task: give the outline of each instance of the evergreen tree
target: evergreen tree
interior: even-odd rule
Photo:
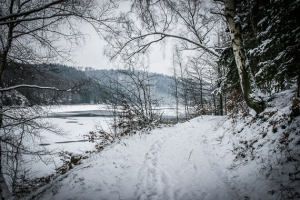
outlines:
[[[234,20],[241,25],[242,31],[243,48],[242,50],[245,54],[245,65],[247,65],[247,71],[250,75],[246,77],[250,80],[251,76],[261,91],[268,95],[290,88],[291,85],[297,83],[298,87],[297,92],[297,96],[299,96],[300,74],[300,64],[299,60],[300,54],[299,50],[300,28],[300,21],[298,13],[300,12],[299,0],[258,1],[260,0],[242,0],[237,2],[236,7],[236,15]],[[238,71],[236,67],[236,63],[233,58],[233,52],[231,48],[227,48],[222,53],[220,60],[222,64],[228,67],[229,71],[226,78],[226,83],[232,86],[231,88],[241,90],[240,85],[235,84],[238,77]]]

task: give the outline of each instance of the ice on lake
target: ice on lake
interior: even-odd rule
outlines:
[[[36,160],[31,167],[36,173],[37,177],[55,172],[55,168],[59,167],[62,163],[61,158],[58,156],[59,152],[66,151],[78,154],[83,154],[87,151],[95,150],[95,144],[88,141],[84,136],[88,134],[91,131],[95,130],[99,127],[109,131],[109,128],[112,122],[111,112],[109,110],[107,105],[66,105],[64,106],[59,106],[45,107],[49,112],[49,117],[43,119],[61,130],[59,134],[44,130],[40,134],[42,138],[38,145],[52,151],[52,155],[47,157],[48,162],[44,162]],[[170,106],[156,108],[158,111],[163,112],[164,116],[169,117],[174,117],[176,114],[174,107]]]

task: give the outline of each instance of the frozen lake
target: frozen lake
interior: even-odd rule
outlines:
[[[45,109],[49,110],[49,116],[42,119],[52,124],[57,128],[61,129],[61,134],[53,133],[45,130],[40,133],[42,138],[39,142],[39,146],[48,149],[54,153],[46,159],[50,162],[45,164],[44,162],[38,161],[32,166],[33,170],[37,172],[37,176],[41,176],[45,174],[49,174],[55,172],[55,169],[63,163],[58,156],[58,152],[66,151],[78,154],[83,154],[87,151],[94,150],[95,143],[90,142],[83,136],[100,127],[108,131],[113,118],[111,113],[106,105],[68,105],[66,106],[48,107]],[[175,118],[176,114],[174,107],[159,107],[156,111],[162,112],[165,119]]]

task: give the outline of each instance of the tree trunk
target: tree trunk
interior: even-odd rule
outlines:
[[[3,174],[2,163],[2,153],[3,155],[2,148],[3,132],[5,132],[1,129],[3,129],[3,92],[0,92],[0,141],[0,198],[6,200],[4,199],[9,199],[12,195]],[[9,27],[8,29],[7,40],[4,48],[0,55],[0,88],[4,87],[3,86],[3,73],[7,66],[7,60],[8,54],[11,48],[14,25],[15,24],[11,23],[7,26]],[[10,9],[10,13],[12,9],[13,4],[11,1]]]
[[[0,172],[0,189],[1,199],[5,200],[10,198],[12,195],[9,189],[5,179],[3,175],[2,168],[1,166],[0,169],[1,167]]]
[[[298,85],[297,90],[297,96],[299,99],[300,95],[300,75],[298,75],[297,82],[297,87]]]
[[[219,65],[218,65],[217,69],[218,75],[217,88],[219,88],[220,89],[219,94],[219,115],[223,116],[223,97],[222,93],[223,91],[220,79],[222,78],[222,72],[221,67],[223,66]],[[220,46],[219,42],[218,43]]]
[[[4,199],[9,199],[12,195],[9,189],[6,181],[3,175],[2,166],[2,145],[3,129],[2,131],[3,123],[3,114],[2,116],[3,108],[3,92],[0,92],[0,129],[0,198],[6,200]],[[4,69],[4,68],[2,64],[0,64],[1,71],[0,78],[0,88],[2,88],[3,72],[5,70],[1,70]]]
[[[1,200],[9,199],[12,195],[9,189],[6,181],[3,174],[2,165],[2,145],[3,129],[2,131],[3,123],[3,114],[2,116],[3,108],[3,92],[0,92],[0,128],[0,196]],[[4,70],[2,70],[1,69],[0,80],[0,88],[2,88],[2,75]],[[2,65],[0,65],[0,68],[2,69]]]
[[[220,109],[219,113],[222,117],[223,115],[223,97],[222,93],[220,93],[219,98],[219,111]]]
[[[202,82],[202,77],[200,77],[200,96],[201,106],[202,110],[204,106],[203,105],[203,82],[202,84],[203,80]]]
[[[224,115],[227,115],[227,108],[226,101],[227,103],[226,93],[224,96]]]
[[[217,110],[216,103],[216,99],[214,93],[212,96],[213,100],[214,114],[214,115],[218,115]]]
[[[226,18],[230,31],[232,41],[232,45],[236,64],[238,71],[240,86],[245,100],[248,106],[253,109],[257,112],[257,114],[262,112],[265,107],[265,103],[263,99],[253,93],[258,90],[255,85],[254,80],[250,71],[250,67],[246,65],[246,59],[243,42],[242,33],[242,28],[240,22],[235,18],[237,17],[236,12],[236,0],[226,0],[225,2]]]
[[[178,81],[176,76],[177,76],[175,72],[175,65],[174,68],[174,74],[175,88],[175,92],[176,106],[176,123],[180,122],[179,121],[179,114],[178,112],[179,108],[178,89]]]

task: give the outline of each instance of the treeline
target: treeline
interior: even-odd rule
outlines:
[[[185,67],[188,74],[194,69],[189,66],[188,60],[198,63],[202,62],[210,74],[215,93],[215,104],[220,113],[230,113],[235,110],[244,109],[246,113],[250,108],[258,114],[264,111],[267,107],[268,102],[274,94],[296,86],[295,96],[300,97],[300,57],[299,46],[300,36],[299,1],[295,0],[262,1],[258,0],[243,0],[239,1],[231,0],[206,1],[202,0],[177,1],[173,0],[159,1],[152,4],[148,1],[134,1],[131,11],[124,15],[120,15],[117,22],[118,26],[109,27],[105,38],[109,44],[106,53],[112,59],[116,57],[125,62],[133,62],[150,52],[149,45],[172,39],[173,45],[173,67],[180,69],[175,72],[180,76],[185,73]],[[127,26],[121,26],[126,22]],[[137,20],[132,20],[135,16]],[[136,24],[141,24],[141,28]]]
[[[119,96],[122,92],[123,98],[114,103],[121,104],[124,98],[129,102],[137,103],[137,100],[125,98],[133,95],[133,91],[138,91],[142,84],[148,88],[151,99],[155,100],[155,105],[184,105],[186,118],[192,117],[196,115],[211,113],[220,114],[214,95],[212,93],[213,89],[210,84],[201,77],[184,74],[171,76],[156,73],[152,73],[144,70],[122,70],[104,69],[98,70],[90,68],[74,67],[58,64],[44,64],[36,65],[14,64],[9,69],[4,72],[4,83],[5,87],[20,85],[38,86],[38,88],[30,87],[24,87],[4,93],[3,105],[20,105],[24,104],[31,105],[72,104],[112,103],[112,95]],[[119,86],[124,86],[126,81],[127,91],[121,91]],[[131,76],[131,79],[136,78],[137,80],[127,81]],[[54,88],[56,89],[42,89],[42,87]],[[139,85],[135,83],[138,79]]]
[[[69,104],[88,103],[105,101],[100,94],[99,96],[97,92],[101,92],[98,85],[83,72],[72,67],[56,64],[38,64],[40,65],[13,64],[9,69],[4,71],[4,79],[3,84],[7,87],[24,84],[29,85],[36,85],[42,87],[51,87],[56,88],[55,90],[51,89],[42,89],[30,87],[23,87],[16,90],[25,97],[30,105]],[[15,101],[13,97],[5,93],[4,105],[9,105],[14,103]],[[10,92],[14,94],[14,91]]]
[[[288,1],[281,0],[277,1],[261,1],[257,0],[249,1],[243,0],[236,3],[235,11],[236,29],[230,31],[236,34],[233,44],[236,44],[237,37],[241,42],[241,54],[233,54],[237,47],[228,46],[221,51],[221,55],[219,59],[219,66],[226,69],[226,73],[222,74],[222,91],[226,92],[232,100],[240,99],[245,101],[248,106],[259,112],[266,108],[268,100],[276,93],[292,88],[297,88],[295,91],[295,96],[300,97],[300,53],[299,48],[300,42],[300,21],[299,14],[300,10],[299,1],[290,0]],[[241,31],[237,34],[238,29]],[[226,44],[226,39],[223,43]],[[239,85],[236,81],[239,80]]]
[[[38,65],[14,64],[9,69],[4,71],[4,79],[3,84],[7,87],[18,85],[35,85],[41,87],[52,87],[57,89],[44,89],[29,87],[23,87],[16,90],[18,91],[4,92],[4,105],[18,105],[24,103],[32,105],[66,104],[82,104],[107,103],[110,99],[110,90],[108,89],[109,79],[124,79],[124,73],[121,73],[121,70],[97,70],[89,68],[74,67],[58,64],[42,64]],[[152,92],[153,98],[160,99],[160,104],[170,104],[174,103],[174,95],[170,88],[172,88],[173,81],[172,77],[155,73],[146,72],[152,77],[153,84],[153,88]],[[85,72],[81,70],[85,68]]]

